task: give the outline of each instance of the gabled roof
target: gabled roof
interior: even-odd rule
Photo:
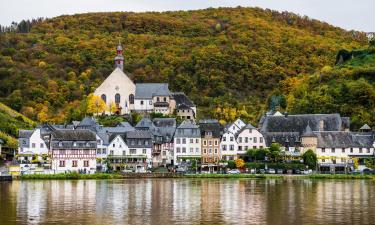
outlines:
[[[364,124],[360,129],[361,130],[371,130],[371,128],[368,124]]]
[[[311,127],[312,131],[319,131],[320,121],[324,121],[324,131],[341,131],[343,127],[342,119],[339,114],[302,114],[298,115],[278,116],[265,116],[261,129],[262,132],[298,132],[301,134],[304,132],[307,125]]]
[[[59,129],[61,130],[56,130],[52,132],[53,140],[64,141],[96,141],[96,137],[95,133],[94,133],[89,130],[81,129],[83,130],[67,130]]]
[[[155,96],[170,96],[170,92],[167,83],[137,83],[136,86],[135,95],[135,99],[151,99]]]
[[[152,121],[151,120],[151,119],[144,117],[136,124],[135,128],[151,128],[153,125]]]
[[[369,148],[373,147],[374,141],[374,137],[371,133],[367,134],[355,133],[351,132],[339,131],[338,132],[334,131],[332,132],[316,132],[317,139],[318,143],[317,147],[325,148],[339,148],[358,147]]]
[[[180,125],[179,127],[178,125],[178,129],[195,129],[200,127],[194,123],[190,120],[184,120]]]
[[[153,124],[158,127],[176,127],[176,119],[174,118],[154,118],[153,120]]]
[[[140,130],[133,130],[135,131],[131,131],[126,134],[126,138],[130,139],[134,139],[139,138],[146,139],[144,138],[151,139],[152,137],[152,135],[150,131]]]
[[[212,137],[216,138],[220,138],[223,132],[223,128],[221,124],[216,120],[203,120],[199,121],[199,126],[201,133],[202,137],[206,135],[206,132],[212,132]]]
[[[133,128],[129,122],[119,122],[121,123],[117,124],[117,127],[122,127],[130,129]]]
[[[90,117],[86,117],[76,126],[79,127],[92,127],[97,126],[97,124],[95,120],[93,119],[95,118]]]
[[[181,108],[182,110],[182,107],[190,108],[191,107],[195,107],[195,104],[182,92],[174,92],[173,94],[172,92],[172,97],[173,97],[176,103],[177,108]]]
[[[19,130],[19,138],[28,138],[26,139],[30,138],[34,131],[35,130]]]

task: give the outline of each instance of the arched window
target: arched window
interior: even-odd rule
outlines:
[[[115,96],[115,103],[118,103],[119,104],[121,99],[120,98],[120,94],[117,93]]]
[[[135,95],[131,94],[129,96],[129,102],[130,104],[134,104],[134,96]]]
[[[101,98],[106,104],[106,95],[104,94],[102,94],[101,97]]]

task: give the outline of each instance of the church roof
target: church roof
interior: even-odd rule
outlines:
[[[155,96],[169,96],[170,94],[169,88],[167,83],[138,83],[137,85],[136,83],[135,98],[136,99],[151,99]]]
[[[174,92],[176,93],[172,93],[172,95],[176,103],[177,108],[181,108],[182,109],[184,107],[188,108],[191,107],[195,107],[194,103],[183,93],[181,92]]]
[[[374,141],[374,137],[371,133],[369,134],[365,134],[349,132],[341,131],[335,132],[337,131],[332,131],[334,132],[316,132],[316,134],[318,142],[317,147],[324,148],[324,147],[329,148],[341,148],[356,147],[371,148],[373,145]]]

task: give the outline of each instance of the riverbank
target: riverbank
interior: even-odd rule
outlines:
[[[184,174],[186,175],[171,173],[137,173],[115,174],[97,173],[99,174],[88,174],[68,173],[66,174],[41,174],[25,175],[18,177],[18,179],[25,180],[73,180],[96,179],[134,179],[157,178],[196,178],[201,179],[218,178],[237,179],[242,178],[265,179],[375,179],[375,175],[362,175],[340,174],[322,174],[300,175],[293,175],[271,174]]]

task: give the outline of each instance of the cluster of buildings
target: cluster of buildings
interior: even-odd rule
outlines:
[[[364,125],[358,133],[349,131],[349,118],[342,117],[338,114],[312,114],[288,115],[277,112],[273,114],[269,113],[262,117],[258,127],[244,123],[240,118],[225,127],[216,120],[184,120],[181,124],[177,124],[175,118],[156,118],[152,120],[145,117],[133,127],[127,122],[121,122],[115,127],[104,127],[100,125],[92,118],[88,117],[69,125],[53,125],[43,124],[33,130],[19,130],[19,140],[18,159],[23,167],[27,165],[31,169],[34,163],[42,164],[56,172],[77,171],[89,173],[111,169],[119,171],[128,170],[139,172],[145,172],[150,169],[159,167],[188,168],[195,162],[202,171],[216,172],[223,167],[223,162],[246,157],[247,149],[260,149],[269,147],[272,143],[278,143],[281,147],[283,155],[293,157],[298,157],[307,150],[311,149],[317,154],[319,170],[323,172],[340,172],[353,170],[354,159],[358,160],[360,170],[365,168],[364,158],[374,157],[375,139],[375,134],[368,125]]]
[[[115,113],[119,115],[124,115],[137,112],[145,115],[134,127],[127,122],[123,122],[114,127],[104,127],[100,125],[91,117],[87,117],[80,121],[76,121],[68,125],[53,125],[43,124],[33,130],[19,130],[19,139],[18,160],[24,170],[34,170],[37,164],[49,168],[55,173],[70,171],[93,173],[97,171],[118,170],[130,170],[138,172],[144,172],[152,168],[163,166],[169,166],[186,168],[195,163],[201,170],[212,172],[219,171],[224,165],[223,161],[234,160],[245,157],[248,149],[260,149],[269,147],[272,143],[278,143],[282,148],[284,156],[297,157],[309,149],[313,150],[318,156],[318,167],[321,171],[332,172],[347,171],[348,167],[353,169],[354,159],[358,160],[360,168],[364,169],[364,158],[374,157],[375,138],[374,133],[368,125],[364,125],[358,133],[349,131],[350,119],[336,114],[312,114],[292,115],[269,112],[262,117],[257,127],[244,123],[240,118],[225,127],[216,120],[202,120],[196,121],[196,107],[187,97],[184,93],[170,91],[167,83],[134,83],[123,71],[124,60],[122,47],[120,43],[117,47],[117,55],[115,59],[115,69],[99,87],[95,90],[94,95],[99,96],[109,106],[115,104],[116,108]],[[149,119],[146,115],[152,112],[167,115],[175,115],[185,120],[178,125],[175,118],[161,118]],[[103,114],[113,113],[104,110]]]

